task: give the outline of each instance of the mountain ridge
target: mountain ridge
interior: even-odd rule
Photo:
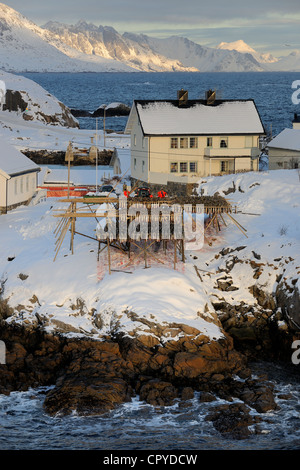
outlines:
[[[215,48],[200,45],[186,38],[178,36],[173,36],[163,39],[127,32],[121,34],[111,26],[97,26],[82,19],[73,26],[55,21],[50,21],[39,27],[20,13],[0,2],[0,68],[6,71],[19,73],[28,72],[145,72],[181,71],[196,72],[252,72],[275,71],[300,71],[300,51],[296,51],[283,58],[275,58],[270,54],[258,53],[241,39],[230,43],[222,42]]]

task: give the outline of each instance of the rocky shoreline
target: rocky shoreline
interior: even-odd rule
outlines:
[[[248,362],[263,357],[275,361],[289,358],[291,340],[300,337],[299,333],[292,331],[276,332],[270,321],[265,322],[264,328],[247,324],[253,330],[249,343],[249,335],[240,335],[236,348],[233,337],[224,331],[224,338],[212,342],[198,331],[186,325],[175,324],[167,326],[174,339],[163,343],[149,335],[131,335],[121,333],[94,339],[63,334],[62,332],[48,333],[42,319],[37,317],[36,325],[20,325],[5,320],[12,314],[7,303],[1,302],[0,336],[7,346],[6,364],[0,366],[0,393],[9,394],[13,391],[23,391],[41,386],[52,386],[44,401],[45,412],[51,415],[65,416],[75,411],[80,415],[101,415],[138,395],[139,399],[156,407],[172,405],[178,399],[182,406],[188,406],[188,400],[194,397],[195,392],[200,392],[200,401],[215,401],[217,397],[228,401],[228,405],[217,405],[207,417],[221,434],[242,440],[250,434],[249,426],[254,426],[258,434],[260,418],[251,414],[251,408],[262,414],[277,409],[273,391],[274,387],[267,377],[253,378]],[[253,339],[256,334],[266,340],[259,345]],[[150,325],[149,331],[155,331],[157,339],[159,326]],[[230,325],[228,313],[223,318],[223,325]]]

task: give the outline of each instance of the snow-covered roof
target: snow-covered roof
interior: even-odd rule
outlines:
[[[23,173],[35,171],[39,171],[40,169],[36,164],[14,147],[8,143],[2,138],[0,142],[0,173],[8,179],[12,176]]]
[[[255,104],[253,100],[238,100],[218,101],[213,105],[207,105],[205,100],[189,100],[185,106],[178,106],[178,101],[170,100],[160,101],[135,101],[133,106],[137,114],[132,110],[131,116],[129,117],[127,129],[129,131],[135,116],[139,117],[142,128],[145,135],[197,135],[264,134],[265,131]]]
[[[300,129],[294,129],[286,128],[271,141],[268,145],[268,147],[273,148],[290,149],[288,150],[300,151]]]

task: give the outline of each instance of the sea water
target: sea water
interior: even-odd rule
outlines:
[[[227,439],[221,436],[206,417],[215,405],[224,401],[201,403],[198,394],[184,405],[179,401],[168,407],[153,407],[139,400],[138,396],[103,416],[79,417],[76,413],[66,417],[51,417],[44,412],[43,403],[48,388],[41,388],[24,392],[14,392],[9,396],[0,395],[0,450],[162,450],[262,450],[300,450],[300,396],[299,365],[290,370],[289,364],[261,363],[254,367],[258,373],[267,372],[275,387],[275,396],[278,409],[261,415],[260,434],[253,433],[249,438],[240,440]],[[300,78],[299,73],[103,73],[60,74],[54,73],[26,73],[27,77],[34,80],[71,108],[93,111],[103,104],[121,102],[131,107],[133,99],[176,99],[178,89],[188,89],[190,99],[204,98],[206,89],[216,89],[223,99],[254,99],[266,130],[275,135],[291,125],[294,113],[300,111],[292,102],[292,82]],[[117,131],[124,130],[127,117],[107,118],[107,126]],[[81,128],[95,128],[95,118],[79,118]]]
[[[26,73],[25,76],[37,82],[71,109],[79,109],[92,112],[102,105],[119,102],[131,107],[133,100],[177,99],[177,91],[182,88],[188,91],[189,99],[204,99],[206,91],[210,89],[216,90],[217,96],[223,99],[254,99],[264,125],[266,132],[276,135],[286,127],[292,127],[292,121],[295,113],[300,112],[300,105],[295,105],[292,101],[292,96],[295,91],[292,87],[293,82],[300,79],[300,72],[283,72],[197,73],[180,72],[148,73],[144,72],[130,73]],[[127,116],[115,118],[106,118],[106,127],[118,131],[124,130],[127,120]],[[78,118],[81,128],[95,129],[95,118],[84,117]],[[100,117],[98,121],[99,129],[103,125],[103,121]]]
[[[258,424],[259,434],[254,427],[250,428],[251,433],[248,438],[237,440],[220,435],[206,418],[216,405],[230,403],[220,399],[207,403],[200,402],[197,391],[194,398],[186,402],[176,401],[172,406],[162,407],[154,407],[139,400],[138,396],[132,398],[131,402],[119,406],[114,410],[101,416],[80,417],[76,413],[65,417],[52,417],[46,414],[43,408],[44,396],[50,388],[43,387],[25,392],[12,392],[10,396],[0,395],[0,450],[131,450],[187,450],[191,451],[214,450],[300,450],[300,392],[299,373],[297,369],[290,370],[286,364],[259,363],[253,366],[258,373],[267,373],[274,386],[275,399],[278,409],[260,415],[253,408],[250,413],[260,417],[262,421]]]

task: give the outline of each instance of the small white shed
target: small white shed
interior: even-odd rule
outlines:
[[[0,141],[0,214],[12,209],[19,205],[28,203],[31,200],[35,193],[37,188],[37,176],[40,169],[37,165],[13,146],[11,145],[2,138]]]

